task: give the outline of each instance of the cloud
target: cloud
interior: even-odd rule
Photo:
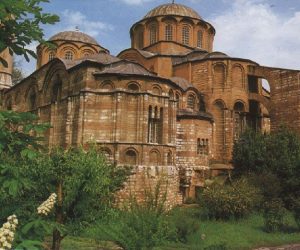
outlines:
[[[217,33],[215,41],[215,50],[223,51],[231,56],[248,58],[257,62],[263,65],[300,69],[300,35],[300,12],[296,12],[291,16],[282,16],[274,12],[271,6],[264,1],[260,0],[251,1],[249,0],[235,0],[231,8],[212,19],[212,24],[215,26]]]
[[[88,19],[84,14],[79,11],[74,11],[70,10],[66,9],[68,10],[63,11],[61,18],[61,25],[60,29],[63,30],[73,30],[77,27],[83,32],[88,34],[91,36],[95,37],[102,33],[108,32],[114,30],[114,26],[110,24],[99,21],[94,21],[88,20]]]
[[[120,0],[123,2],[130,5],[140,5],[146,2],[150,2],[152,0]]]

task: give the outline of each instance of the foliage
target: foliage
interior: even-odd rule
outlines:
[[[245,179],[241,179],[236,181],[230,185],[221,186],[216,184],[208,187],[203,191],[202,195],[202,199],[203,205],[206,209],[210,218],[219,219],[225,219],[235,218],[237,219],[245,216],[252,212],[255,208],[261,201],[261,194],[259,190],[253,186],[248,183]]]
[[[269,201],[264,204],[264,212],[265,228],[267,232],[274,232],[279,231],[283,228],[284,224],[284,216],[286,212],[285,207],[284,209],[284,204],[281,200],[277,199],[276,199]]]
[[[266,139],[267,135],[261,134],[249,129],[244,132],[239,139],[234,145],[233,150],[233,155],[232,159],[234,167],[235,167],[234,174],[238,175],[245,174],[255,173],[259,173],[267,169],[265,157],[267,154]]]
[[[296,222],[299,229],[300,231],[300,198],[297,198],[293,200],[293,205],[292,209],[294,216],[295,222]]]
[[[28,62],[29,58],[28,54],[36,58],[35,52],[25,47],[32,43],[30,42],[36,41],[40,43],[44,42],[43,38],[44,34],[41,25],[48,24],[53,24],[59,21],[59,17],[48,13],[44,13],[41,5],[45,3],[49,2],[49,0],[19,0],[15,1],[7,0],[1,0],[0,5],[0,52],[4,50],[5,48],[9,48],[10,54],[14,53],[17,55],[23,55]],[[0,57],[0,63],[7,67],[7,63],[4,59]]]
[[[40,143],[41,143],[43,139],[40,135],[51,126],[44,124],[39,124],[37,116],[31,113],[20,113],[12,111],[0,111],[0,154],[8,153],[18,157],[22,156],[23,157],[34,158],[36,152],[42,148]]]
[[[235,169],[234,172],[237,176],[252,173],[259,175],[269,172],[276,176],[281,185],[280,185],[279,195],[284,201],[286,205],[290,207],[294,198],[300,196],[300,184],[299,180],[300,176],[300,139],[297,133],[285,127],[282,127],[268,135],[261,135],[261,134],[249,131],[242,135],[239,141],[234,145],[233,156],[233,161]],[[279,188],[271,185],[276,183],[269,182],[268,190],[274,194],[274,189],[272,192],[272,188]],[[276,181],[274,177],[272,181]]]

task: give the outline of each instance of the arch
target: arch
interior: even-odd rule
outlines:
[[[190,44],[191,36],[190,38],[191,32],[191,27],[189,25],[185,24],[182,27],[182,43],[185,45],[190,45]]]
[[[188,93],[187,102],[187,108],[189,108],[193,110],[195,109],[196,105],[196,98],[194,94],[190,93],[189,95]]]
[[[62,81],[59,75],[56,75],[53,85],[52,85],[50,97],[52,103],[55,102],[57,102],[61,100],[62,94]]]
[[[226,75],[226,68],[224,64],[222,63],[218,63],[213,66],[213,74],[214,84],[214,88],[223,88],[225,87]]]
[[[172,89],[170,89],[168,94],[169,98],[169,100],[174,100],[174,93]]]
[[[8,110],[12,110],[13,108],[12,109],[13,104],[11,103],[13,103],[12,98],[12,96],[8,96],[6,99],[5,104],[6,109]]]
[[[173,41],[173,32],[174,34],[173,29],[173,25],[171,23],[167,23],[165,27],[165,40],[168,41]]]
[[[108,80],[106,80],[102,82],[100,87],[102,88],[100,89],[106,90],[110,90],[114,89],[114,85],[112,81]]]
[[[158,85],[154,85],[152,88],[152,93],[155,95],[161,95],[162,91],[162,90]]]
[[[106,160],[111,161],[113,161],[112,152],[110,148],[106,147],[102,147],[101,146],[100,151],[103,156],[105,156]]]
[[[151,45],[157,42],[158,32],[157,24],[152,23],[151,25],[150,23],[149,30],[149,41],[150,45]]]
[[[158,108],[157,106],[153,107],[150,105],[148,109],[148,142],[151,143],[162,143],[163,131],[163,108]]]
[[[89,56],[94,54],[94,51],[90,49],[86,49],[86,48],[82,50],[81,51],[81,57],[85,58]]]
[[[73,60],[74,59],[74,55],[72,51],[68,50],[67,50],[64,55],[64,59],[67,60]]]
[[[181,96],[177,91],[175,95],[176,103],[176,107],[179,109],[181,106]]]
[[[167,154],[167,165],[173,165],[173,156],[172,151],[169,151]]]
[[[233,110],[234,108],[234,140],[237,140],[245,129],[246,120],[245,111],[245,104],[241,101],[239,100],[235,102],[234,106]]]
[[[218,160],[222,160],[224,156],[225,146],[225,116],[224,112],[225,108],[226,108],[223,100],[216,100],[213,105],[212,109],[213,117],[214,115],[215,127],[214,139],[215,145],[215,149],[216,157]]]
[[[161,165],[161,157],[160,152],[156,149],[152,149],[149,154],[149,161],[150,165],[156,166]]]
[[[55,57],[55,52],[54,51],[50,51],[48,55],[48,61],[50,61],[54,59]]]
[[[137,151],[133,148],[129,148],[125,150],[124,157],[124,162],[129,165],[137,165],[138,155]]]
[[[232,87],[245,88],[245,77],[244,70],[243,66],[239,64],[235,64],[233,67],[232,72]]]
[[[197,33],[197,46],[198,48],[202,48],[203,46],[203,34],[202,30],[198,30]]]
[[[130,82],[129,84],[128,82],[127,89],[134,92],[138,92],[140,90],[140,86],[135,82]]]
[[[36,84],[32,85],[27,89],[27,90],[25,94],[25,100],[27,104],[27,106],[29,110],[33,110],[37,108],[37,98],[38,88]]]

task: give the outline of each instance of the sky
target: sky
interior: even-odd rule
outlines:
[[[212,24],[216,30],[216,35],[214,45],[214,51],[222,51],[230,56],[250,59],[262,65],[284,68],[300,69],[300,0],[175,0],[176,3],[183,4],[192,8],[198,12],[202,18]],[[74,30],[77,26],[82,31],[92,36],[104,47],[110,50],[112,55],[116,55],[123,50],[130,47],[130,38],[129,33],[130,27],[144,16],[153,8],[161,4],[170,3],[172,0],[49,0],[49,3],[42,4],[44,11],[59,15],[61,20],[58,24],[43,26],[46,39],[61,31]],[[33,58],[28,64],[23,58],[17,58],[25,74],[28,75],[34,71],[36,63]],[[30,48],[35,49],[37,43],[31,43]]]

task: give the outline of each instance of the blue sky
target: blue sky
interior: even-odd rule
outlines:
[[[224,52],[231,56],[246,58],[253,60],[263,65],[300,69],[300,0],[176,0],[174,2],[186,5],[196,10],[205,20],[209,22],[215,27],[217,32],[214,45],[214,50]],[[130,47],[129,30],[132,24],[139,20],[150,10],[158,5],[171,2],[170,0],[51,0],[50,3],[44,4],[44,11],[54,13],[60,16],[61,22],[53,26],[49,25],[44,27],[46,39],[58,32],[66,30],[74,30],[77,25],[81,31],[94,37],[101,45],[110,50],[111,54],[116,55],[124,49]],[[34,70],[35,66],[35,61],[33,58],[30,63],[22,62],[22,68],[28,74]],[[30,47],[35,48],[37,44],[33,43]]]

